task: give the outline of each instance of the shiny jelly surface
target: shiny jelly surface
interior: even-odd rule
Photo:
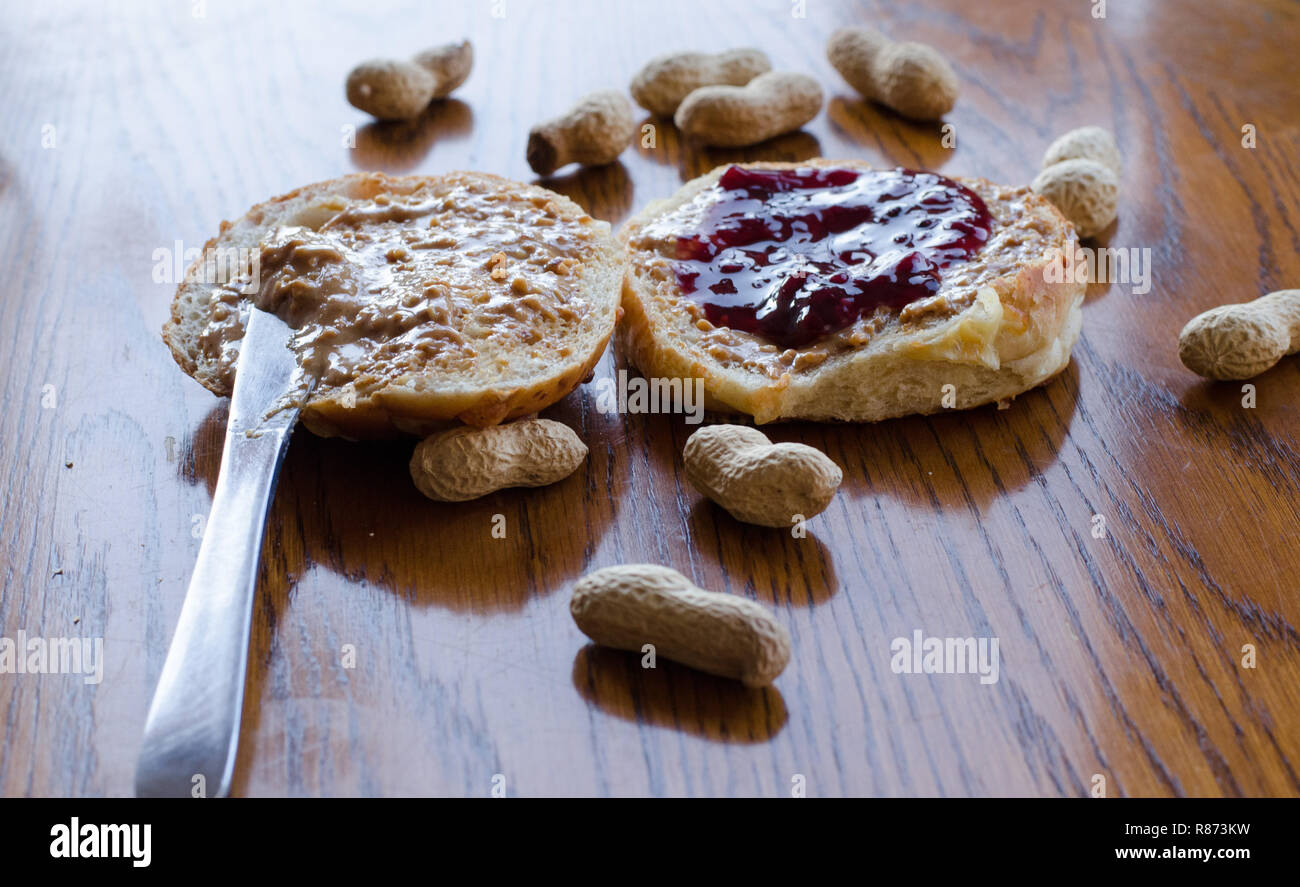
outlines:
[[[675,270],[681,289],[701,304],[710,323],[753,333],[784,348],[799,348],[873,313],[880,306],[897,309],[938,292],[943,268],[970,259],[988,240],[993,221],[983,201],[973,191],[941,175],[904,169],[863,171],[847,169],[758,170],[731,166],[720,178],[721,199],[710,205],[696,231],[677,239]]]

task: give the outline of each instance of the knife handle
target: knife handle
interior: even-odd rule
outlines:
[[[149,712],[136,775],[137,796],[190,796],[201,782],[206,796],[226,796],[230,789],[241,718],[254,596],[266,519],[292,427],[265,431],[254,437],[246,434],[231,420],[226,435],[219,477],[197,560],[178,623]]]

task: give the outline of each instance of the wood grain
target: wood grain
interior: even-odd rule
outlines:
[[[680,417],[602,414],[588,386],[549,411],[592,445],[587,467],[558,485],[448,506],[423,500],[405,476],[411,441],[362,445],[301,435],[294,441],[270,519],[235,791],[244,795],[489,794],[499,773],[510,795],[787,795],[800,774],[810,795],[1086,795],[1102,773],[1109,795],[1300,795],[1300,453],[1300,360],[1292,358],[1255,380],[1257,405],[1244,409],[1240,385],[1203,383],[1177,362],[1176,332],[1197,311],[1300,283],[1300,106],[1294,73],[1300,6],[1292,1],[1111,3],[1103,20],[1088,2],[684,2],[266,4],[211,0],[205,4],[8,4],[4,9],[0,120],[0,577],[0,634],[104,637],[106,668],[99,686],[70,675],[0,675],[0,795],[128,795],[144,716],[181,603],[216,476],[226,407],[175,368],[158,334],[174,286],[154,280],[154,250],[201,245],[219,223],[270,195],[361,168],[426,173],[470,167],[532,181],[523,156],[528,127],[594,88],[623,87],[646,58],[671,49],[762,46],[779,67],[810,72],[826,84],[827,107],[805,130],[753,149],[714,152],[685,144],[660,120],[656,148],[632,148],[613,166],[568,173],[546,183],[614,224],[718,162],[836,155],[1024,183],[1054,135],[1086,122],[1112,127],[1126,158],[1121,218],[1098,244],[1151,250],[1151,292],[1118,283],[1090,286],[1081,341],[1065,374],[1011,406],[861,426],[780,425],[770,436],[821,447],[846,470],[841,493],[804,539],[735,523],[691,490],[679,466],[688,427]],[[645,672],[632,656],[589,647],[567,613],[571,582],[595,567],[642,560],[676,567],[700,585],[771,604],[794,638],[794,660],[773,688],[755,692],[669,664]],[[911,124],[858,100],[823,59],[829,31],[853,22],[943,47],[964,82],[950,150],[936,124]],[[476,44],[477,68],[461,91],[411,125],[372,125],[342,100],[344,73],[366,56],[403,54],[465,35]],[[918,628],[929,636],[1000,638],[1001,679],[892,673],[889,642]],[[624,364],[610,352],[596,374],[606,379]],[[491,538],[492,515],[506,516],[507,538]],[[1241,667],[1244,644],[1256,646],[1257,668]],[[1242,147],[1243,125],[1256,127],[1257,147]]]

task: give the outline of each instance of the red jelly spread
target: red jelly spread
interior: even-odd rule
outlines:
[[[711,324],[747,331],[786,348],[797,348],[845,327],[882,306],[895,309],[938,292],[943,268],[969,259],[987,242],[993,221],[982,199],[971,190],[941,175],[904,169],[863,171],[848,169],[757,170],[731,166],[719,179],[722,198],[710,206],[695,233],[677,238],[676,274],[681,290],[698,300]]]

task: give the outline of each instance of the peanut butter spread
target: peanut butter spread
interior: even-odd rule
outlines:
[[[252,306],[277,313],[296,329],[294,344],[302,367],[321,378],[314,398],[347,386],[360,397],[414,371],[463,375],[531,357],[540,360],[569,357],[568,339],[592,312],[582,290],[581,270],[601,247],[592,230],[605,225],[570,209],[564,211],[538,191],[518,192],[472,180],[398,195],[382,194],[362,200],[330,195],[294,214],[289,223],[269,228],[242,275],[211,290],[210,318],[199,342],[206,356],[218,362],[227,385],[232,379],[246,319]]]
[[[716,206],[729,196],[718,186],[703,189],[697,196],[644,226],[627,241],[630,248],[638,253],[636,263],[647,271],[659,301],[677,321],[677,334],[694,342],[725,367],[761,372],[774,380],[790,373],[812,370],[832,356],[863,347],[885,329],[923,327],[960,314],[975,302],[978,290],[991,285],[1003,297],[1013,285],[1015,274],[1026,265],[1041,261],[1052,247],[1060,245],[1060,231],[1050,214],[1031,204],[1035,199],[1028,188],[1000,186],[976,179],[965,184],[983,202],[991,219],[984,243],[967,258],[963,257],[944,267],[934,293],[902,305],[879,305],[811,341],[792,347],[746,330],[711,322],[701,301],[682,291],[682,245],[698,239],[706,220],[717,215]],[[807,229],[796,226],[796,234]]]

